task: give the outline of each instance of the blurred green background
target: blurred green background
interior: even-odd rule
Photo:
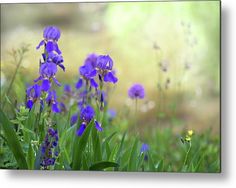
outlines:
[[[56,77],[63,84],[69,83],[74,85],[78,78],[78,67],[82,65],[84,60],[89,53],[108,54],[114,59],[114,66],[119,80],[109,98],[110,107],[116,109],[118,116],[116,125],[125,130],[128,126],[128,121],[132,116],[134,102],[128,99],[127,91],[133,83],[142,83],[146,90],[146,98],[138,103],[139,123],[140,130],[148,132],[155,128],[171,127],[177,131],[187,127],[197,131],[203,131],[212,127],[212,133],[219,134],[220,126],[219,116],[220,50],[220,14],[219,1],[184,1],[180,2],[140,2],[90,3],[22,4],[1,4],[1,88],[6,89],[16,66],[8,53],[13,48],[19,48],[22,43],[30,44],[30,49],[20,68],[11,96],[12,100],[17,99],[18,104],[24,102],[26,84],[32,84],[34,79],[38,76],[38,63],[42,51],[34,49],[42,39],[44,26],[55,25],[59,27],[62,34],[58,44],[63,54],[66,73],[60,70]]]

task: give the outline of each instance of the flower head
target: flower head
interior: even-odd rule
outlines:
[[[143,143],[140,150],[141,154],[143,152],[147,152],[149,149],[149,145],[144,143]]]
[[[97,57],[97,61],[96,68],[98,69],[99,73],[99,79],[102,80],[102,77],[106,83],[107,82],[116,83],[118,80],[115,75],[113,71],[112,72],[113,65],[113,61],[109,55],[101,55]]]
[[[81,110],[81,112],[80,116],[81,120],[87,123],[89,123],[93,118],[95,114],[94,109],[90,106],[89,105],[87,106]]]
[[[128,96],[132,99],[139,99],[137,98],[142,99],[145,97],[145,92],[144,87],[140,84],[134,84],[133,87],[132,85],[128,91]]]
[[[97,59],[98,55],[94,53],[90,54],[89,54],[85,60],[84,65],[87,65],[94,69],[96,68],[97,63]]]
[[[53,40],[58,41],[58,38],[59,40],[61,34],[59,28],[58,28],[55,26],[47,26],[44,30],[43,37],[47,40]]]

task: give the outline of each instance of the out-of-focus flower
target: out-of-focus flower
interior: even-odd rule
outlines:
[[[148,160],[148,156],[147,153],[149,150],[149,145],[145,143],[143,143],[140,150],[140,153],[144,153],[144,160],[147,161]]]
[[[133,87],[132,85],[128,91],[128,96],[132,99],[143,99],[145,96],[145,92],[144,87],[140,84],[134,84]]]

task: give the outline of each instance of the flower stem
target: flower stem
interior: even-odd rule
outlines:
[[[188,152],[187,150],[185,157],[184,164],[183,166],[185,166],[187,162],[188,156],[191,149],[191,141],[189,144]]]

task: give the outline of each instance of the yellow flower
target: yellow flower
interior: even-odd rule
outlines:
[[[193,130],[188,130],[188,136],[190,136],[190,138],[193,134]]]

